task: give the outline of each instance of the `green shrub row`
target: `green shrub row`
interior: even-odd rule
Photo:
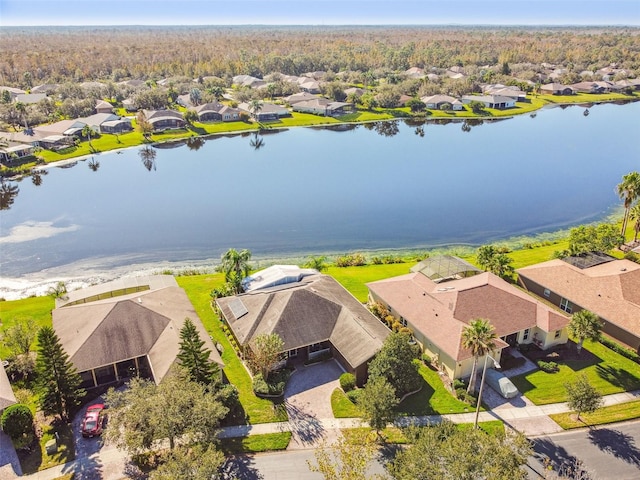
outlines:
[[[387,256],[379,257],[372,257],[371,259],[371,263],[375,265],[388,264],[394,264],[405,263],[405,260],[401,257],[397,256],[385,255]]]
[[[538,367],[543,371],[547,373],[555,373],[559,371],[559,367],[557,363],[552,361],[548,362],[541,360],[536,361]]]
[[[640,355],[631,349],[623,346],[608,338],[601,335],[600,343],[617,353],[635,362],[640,363]]]
[[[338,267],[363,266],[367,264],[366,258],[363,254],[359,253],[355,253],[353,254],[349,254],[337,257],[334,264]]]

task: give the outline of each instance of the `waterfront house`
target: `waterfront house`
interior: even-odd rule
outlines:
[[[119,116],[112,113],[98,113],[88,117],[79,119],[81,121],[91,127],[94,132],[101,133],[125,133],[133,130],[131,119]]]
[[[450,105],[452,110],[457,110],[455,111],[463,110],[462,102],[456,98],[448,95],[433,95],[431,96],[426,96],[421,98],[421,102],[425,103],[427,109],[434,109],[441,110],[444,105]]]
[[[91,388],[115,383],[137,375],[160,383],[176,360],[179,351],[180,331],[187,317],[193,322],[205,347],[211,351],[210,360],[222,368],[224,364],[186,294],[177,284],[173,276],[165,275],[127,278],[70,292],[63,298],[56,300],[56,308],[52,311],[53,327],[72,363],[81,375],[83,388]]]
[[[486,108],[503,109],[514,108],[516,102],[513,98],[505,97],[497,95],[464,95],[462,98],[462,104],[468,104],[474,101],[482,103]]]
[[[291,113],[287,108],[267,102],[260,102],[261,108],[258,112],[253,112],[250,103],[245,102],[238,105],[238,109],[254,118],[257,121],[275,121],[282,117],[291,116]]]
[[[458,259],[434,257],[413,269],[412,273],[367,284],[371,302],[377,302],[386,307],[402,326],[409,328],[426,354],[437,362],[441,369],[452,379],[470,376],[473,366],[473,354],[462,346],[462,332],[471,320],[481,318],[487,319],[493,326],[498,337],[492,357],[499,359],[502,349],[520,344],[534,344],[542,350],[567,342],[566,327],[570,319],[561,312],[548,306],[497,276],[489,272],[480,272],[472,266]]]
[[[35,147],[29,144],[23,144],[15,142],[10,142],[5,146],[0,146],[0,161],[4,163],[10,163],[33,155]]]
[[[571,314],[583,309],[587,309],[599,316],[604,323],[603,332],[621,342],[640,352],[640,265],[629,260],[618,260],[606,255],[598,254],[587,254],[580,256],[552,260],[517,270],[520,282],[524,288]]]
[[[541,94],[562,95],[573,95],[576,91],[570,86],[565,85],[558,83],[548,83],[550,84],[541,85],[539,89]]]
[[[360,386],[366,381],[368,363],[379,350],[390,332],[375,316],[332,277],[293,266],[280,266],[275,270],[258,272],[250,277],[247,293],[217,299],[216,303],[237,342],[245,352],[250,349],[252,340],[261,334],[278,334],[285,344],[281,354],[283,362],[292,365],[328,355],[333,356],[345,370],[354,374]]]
[[[154,132],[164,131],[170,129],[177,129],[184,128],[186,123],[183,118],[181,113],[173,110],[163,109],[165,110],[143,110],[146,118],[153,127]]]
[[[199,121],[203,122],[218,121],[228,122],[233,121],[240,121],[240,112],[239,110],[217,102],[211,102],[195,107],[194,109],[198,115]]]
[[[317,98],[296,102],[292,106],[292,110],[296,112],[309,113],[318,115],[336,117],[353,111],[354,106],[350,103],[332,101],[324,98]]]

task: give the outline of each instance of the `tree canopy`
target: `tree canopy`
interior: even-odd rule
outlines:
[[[475,386],[477,375],[477,365],[479,357],[489,354],[495,347],[495,341],[497,337],[494,328],[487,319],[478,318],[469,322],[469,325],[463,328],[462,337],[462,343],[463,347],[469,349],[473,356],[473,364],[471,376],[468,387],[468,393],[475,392]]]
[[[260,372],[265,380],[268,380],[272,365],[277,362],[278,358],[284,347],[284,343],[280,336],[276,333],[270,334],[261,334],[257,336],[250,342],[249,349],[249,360],[254,369]]]
[[[384,343],[382,348],[370,363],[368,368],[369,382],[373,379],[378,378],[384,378],[394,389],[397,395],[401,397],[407,393],[417,390],[421,386],[422,379],[418,372],[418,366],[414,361],[418,355],[418,351],[415,345],[410,344],[411,337],[405,333],[392,333],[387,338]]]
[[[369,423],[370,427],[374,429],[378,432],[385,428],[387,424],[395,419],[395,408],[399,403],[394,387],[383,377],[374,377],[369,379],[364,389],[358,398],[358,405],[361,409],[363,413],[363,419]]]
[[[187,317],[180,331],[180,338],[179,351],[177,357],[180,363],[187,371],[192,381],[205,385],[209,384],[219,372],[219,367],[210,360],[211,351],[204,346],[205,342],[201,339],[193,321]]]
[[[568,330],[570,334],[578,340],[577,347],[578,352],[581,351],[584,341],[588,339],[593,340],[597,340],[600,336],[600,332],[603,326],[603,323],[597,315],[588,310],[580,310],[572,315],[571,319],[568,325]]]
[[[603,402],[602,396],[590,383],[585,374],[580,374],[574,382],[565,383],[565,387],[567,392],[568,399],[567,403],[570,409],[577,413],[577,419],[580,420],[580,413],[592,413],[602,406]]]

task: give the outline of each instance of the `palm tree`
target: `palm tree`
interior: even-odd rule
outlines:
[[[89,125],[85,125],[82,129],[81,134],[81,136],[87,138],[90,150],[94,150],[91,142],[91,136],[93,132],[93,130]]]
[[[597,315],[588,310],[580,310],[572,315],[571,321],[568,325],[568,330],[570,334],[578,340],[577,347],[578,354],[580,354],[582,349],[583,344],[586,339],[597,340],[600,336],[600,332],[603,326],[603,323]]]
[[[318,272],[322,272],[328,268],[326,262],[326,256],[320,256],[316,257],[310,256],[308,260],[303,267],[307,268],[311,268],[317,270]]]
[[[202,99],[202,94],[199,88],[192,88],[190,92],[189,97],[190,101],[193,106],[199,106]]]
[[[253,117],[257,122],[257,115],[262,109],[263,108],[262,103],[260,100],[252,100],[249,105],[250,112],[251,112]]]
[[[25,126],[25,130],[28,130],[28,124],[26,118],[26,106],[24,103],[20,102],[16,102],[14,105],[15,109],[20,115],[22,118],[23,122]]]
[[[494,328],[487,319],[478,318],[469,322],[469,325],[464,328],[462,334],[462,343],[463,347],[470,350],[473,355],[473,366],[467,391],[471,393],[475,392],[475,387],[477,375],[477,371],[478,359],[483,356],[494,350],[496,346],[495,341],[497,337],[495,333]]]
[[[624,238],[626,231],[627,225],[629,218],[629,212],[635,200],[640,198],[640,173],[635,171],[624,175],[621,183],[617,185],[617,192],[619,196],[623,201],[625,211],[623,219],[621,234]]]
[[[638,236],[640,233],[640,202],[630,209],[629,214],[629,219],[636,221],[633,227],[635,233],[634,238],[634,242],[638,241]]]
[[[241,283],[244,278],[247,277],[250,271],[249,261],[251,257],[251,253],[249,250],[245,249],[239,252],[235,249],[232,248],[222,255],[221,260],[221,269],[225,274],[225,281],[234,285],[237,294],[241,292]]]

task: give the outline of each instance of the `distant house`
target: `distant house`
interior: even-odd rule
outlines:
[[[113,113],[114,108],[113,107],[110,103],[103,100],[97,100],[95,109],[97,114],[106,113],[111,114],[109,113]]]
[[[442,109],[442,105],[451,105],[452,110],[460,111],[464,109],[462,102],[456,98],[451,96],[445,95],[434,95],[430,96],[421,97],[421,101],[425,103],[427,109],[434,109],[438,110]]]
[[[291,116],[291,113],[288,109],[272,103],[261,102],[261,108],[258,112],[253,112],[250,104],[245,102],[238,105],[238,109],[246,113],[252,117],[257,121],[271,121],[278,120],[279,118]]]
[[[549,84],[541,85],[539,89],[541,94],[562,95],[571,95],[575,93],[575,89],[570,86],[565,85],[558,83],[551,83]]]
[[[267,85],[267,82],[262,79],[248,75],[238,75],[233,77],[232,82],[235,85],[243,86],[244,87],[248,87],[256,89],[264,87]]]
[[[14,98],[14,102],[19,102],[25,104],[35,104],[47,98],[47,93],[25,93],[23,94],[19,94]]]
[[[134,112],[138,110],[138,108],[133,99],[129,98],[122,101],[122,105],[125,110],[129,112]]]
[[[283,272],[282,278],[278,278],[277,272],[258,272],[253,277],[269,276],[269,282],[263,282],[264,286],[239,295],[217,299],[216,303],[238,343],[246,351],[255,337],[261,334],[277,333],[284,342],[284,347],[281,353],[282,361],[291,365],[300,364],[310,359],[328,354],[336,358],[345,370],[354,374],[360,386],[366,380],[368,363],[379,350],[390,332],[375,316],[332,277],[318,273],[298,275],[291,274],[297,267],[291,266]]]
[[[48,95],[53,93],[59,88],[59,84],[44,84],[33,87],[30,91],[32,93],[44,93]]]
[[[366,90],[361,88],[355,87],[351,87],[344,90],[345,95],[348,97],[351,95],[355,95],[358,99],[359,98],[366,93]]]
[[[478,318],[488,319],[493,326],[498,337],[496,349],[491,355],[498,359],[502,350],[510,345],[533,343],[543,350],[567,341],[566,327],[569,321],[568,317],[489,272],[481,272],[464,262],[457,262],[433,257],[431,262],[420,266],[412,273],[367,284],[371,301],[381,303],[404,326],[412,330],[415,338],[427,355],[436,360],[451,379],[468,377],[472,372],[473,354],[462,346],[462,332],[469,322]]]
[[[301,91],[313,94],[317,94],[321,93],[320,85],[318,81],[314,80],[313,78],[303,77],[299,77],[298,81],[298,85]]]
[[[212,102],[206,104],[200,105],[194,108],[201,122],[218,121],[228,122],[233,121],[240,121],[240,110],[225,105],[217,102]]]
[[[191,95],[189,94],[182,94],[184,95],[179,95],[176,99],[176,103],[186,108],[190,108],[194,106],[191,101]]]
[[[416,79],[420,79],[425,78],[425,74],[423,69],[418,67],[412,67],[410,68],[404,72],[404,74],[407,78]]]
[[[610,89],[608,85],[601,82],[593,82],[589,81],[585,82],[580,82],[569,86],[576,92],[580,93],[584,93],[599,94],[608,92]]]
[[[134,79],[129,79],[131,80],[126,80],[119,82],[118,81],[118,85],[126,86],[134,88],[137,88],[142,86],[146,86],[146,82],[144,80]]]
[[[157,132],[172,129],[177,129],[184,128],[186,123],[183,118],[181,113],[173,110],[143,110],[146,118],[153,127],[153,130]]]
[[[176,360],[180,341],[179,334],[186,318],[192,320],[205,347],[211,351],[210,359],[222,368],[224,365],[215,347],[183,289],[179,288],[173,276],[160,275],[122,279],[69,293],[68,298],[58,299],[52,313],[53,327],[72,363],[78,369],[84,389],[107,385],[130,378],[135,375],[160,383]]]
[[[354,108],[353,103],[337,102],[322,98],[315,98],[313,99],[294,103],[292,106],[292,110],[296,112],[309,113],[318,115],[334,117],[346,114],[352,112]]]
[[[583,309],[587,309],[598,315],[604,322],[603,332],[640,352],[640,265],[628,260],[617,260],[612,257],[596,254],[587,254],[580,257],[569,257],[565,259],[557,259],[518,269],[519,281],[526,289],[571,314]]]
[[[290,105],[294,105],[295,103],[322,98],[317,95],[306,92],[300,92],[284,97],[284,101]]]
[[[18,95],[22,95],[27,93],[23,90],[18,88],[5,86],[0,86],[0,95],[3,91],[7,91],[9,93],[11,100],[14,100]]]
[[[96,133],[107,133],[114,134],[125,133],[133,130],[131,119],[121,117],[112,113],[98,113],[88,117],[79,119],[91,127]]]
[[[468,104],[474,101],[483,103],[486,108],[503,109],[514,108],[516,101],[512,98],[504,97],[496,95],[464,95],[462,98],[462,104]]]
[[[9,142],[8,146],[0,146],[0,161],[6,163],[10,163],[33,155],[35,147],[31,145],[27,144],[22,144],[13,142]]]

